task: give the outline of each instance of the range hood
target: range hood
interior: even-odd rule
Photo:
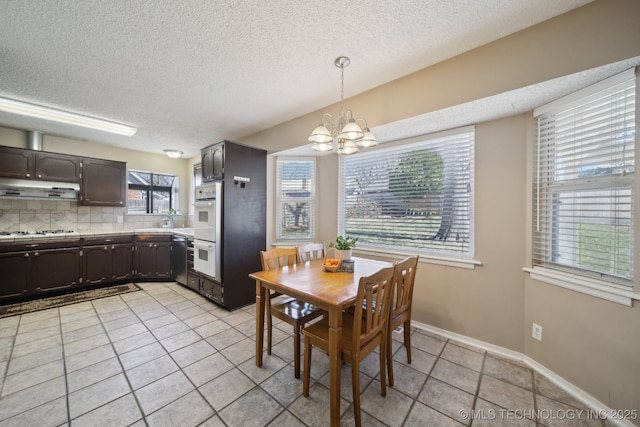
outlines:
[[[18,198],[45,199],[49,200],[53,199],[74,200],[78,200],[78,193],[80,189],[79,184],[75,183],[71,183],[20,179],[0,178],[0,198]]]

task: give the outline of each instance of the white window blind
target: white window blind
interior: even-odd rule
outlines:
[[[314,240],[315,204],[315,191],[316,167],[314,158],[302,158],[281,157],[277,158],[277,192],[276,196],[277,202],[277,227],[277,240],[290,240],[301,241]]]
[[[635,70],[630,70],[535,110],[537,121],[536,177],[534,177],[534,198],[533,264],[567,271],[580,275],[599,278],[629,286],[633,273],[633,186],[635,147]]]
[[[358,238],[358,247],[383,248],[406,250],[417,253],[451,255],[464,258],[473,258],[473,180],[474,128],[468,127],[426,138],[422,141],[390,148],[382,148],[349,156],[341,156],[340,170],[339,229],[341,234]]]

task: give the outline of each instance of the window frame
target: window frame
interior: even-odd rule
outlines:
[[[446,250],[434,250],[397,245],[387,245],[366,243],[360,240],[354,250],[358,252],[376,254],[386,254],[393,253],[401,256],[418,253],[421,257],[421,261],[454,267],[472,269],[482,263],[474,259],[475,253],[474,213],[475,209],[474,194],[475,126],[471,125],[427,135],[423,135],[404,140],[389,142],[375,148],[360,152],[354,156],[340,156],[339,167],[338,230],[338,234],[350,234],[345,231],[345,163],[356,156],[361,159],[371,156],[374,161],[385,156],[385,152],[399,159],[404,155],[417,149],[430,150],[435,145],[443,149],[448,148],[445,141],[458,138],[463,139],[465,134],[469,134],[468,179],[465,185],[468,190],[468,207],[467,218],[468,248],[465,252]],[[454,174],[454,180],[460,177],[460,171]]]
[[[615,87],[622,83],[632,81],[635,86],[631,93],[633,97],[638,92],[636,70],[631,69],[535,109],[532,116],[534,123],[532,182],[533,202],[531,252],[531,267],[523,269],[534,279],[628,306],[632,306],[632,301],[640,299],[640,295],[634,292],[635,279],[634,254],[636,248],[634,236],[635,200],[636,179],[635,174],[635,165],[627,164],[630,169],[620,173],[598,173],[574,176],[564,180],[545,177],[541,170],[546,164],[551,168],[556,167],[561,156],[556,154],[554,141],[548,155],[541,147],[539,118],[546,114],[551,114],[564,108],[582,105],[591,100],[598,92]],[[626,276],[620,277],[612,272],[608,273],[583,265],[579,266],[556,262],[559,256],[553,250],[561,234],[558,216],[561,213],[553,211],[555,203],[544,204],[545,193],[548,200],[557,201],[551,196],[559,194],[612,192],[610,198],[622,188],[629,192],[629,218],[630,226],[629,270]],[[614,125],[601,131],[612,148],[616,144]],[[569,225],[590,224],[579,220],[583,218],[577,213],[569,218]],[[638,112],[634,102],[635,113],[633,126],[634,130],[634,149],[637,142],[637,124]],[[612,216],[626,205],[611,204],[612,219],[616,219],[620,216]],[[572,170],[574,174],[586,169],[580,167],[580,162]],[[591,164],[597,164],[602,162],[598,157],[590,156],[598,161]],[[583,195],[580,200],[589,201],[588,197]],[[578,121],[581,130],[586,126]],[[581,245],[577,239],[574,245]],[[566,173],[566,167],[561,171]],[[566,220],[561,224],[567,224]]]
[[[275,180],[276,184],[275,197],[275,238],[276,242],[289,244],[309,242],[314,242],[316,237],[317,229],[317,170],[317,159],[313,156],[275,156]],[[310,194],[308,197],[296,198],[291,198],[283,197],[281,189],[282,189],[281,174],[280,175],[281,162],[310,162],[312,165],[312,178],[309,184],[310,188]],[[308,211],[309,219],[309,231],[310,235],[307,237],[287,237],[283,236],[283,226],[282,203],[290,203],[294,200],[298,201],[303,200],[310,204]]]
[[[145,171],[133,169],[127,170],[127,176],[132,173],[139,173],[148,174],[150,178],[150,184],[134,184],[127,182],[127,192],[130,190],[142,191],[146,193],[145,212],[139,211],[133,211],[129,210],[129,205],[127,202],[127,214],[140,215],[164,215],[168,212],[154,212],[153,197],[154,192],[165,192],[169,194],[169,209],[179,210],[177,204],[178,198],[173,194],[178,192],[179,186],[179,178],[177,175],[166,173]],[[173,177],[173,186],[168,186],[154,185],[154,175],[161,175]]]

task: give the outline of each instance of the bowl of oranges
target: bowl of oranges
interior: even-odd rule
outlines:
[[[340,254],[336,249],[330,248],[326,253],[325,257],[323,260],[323,267],[325,271],[330,272],[335,272],[339,270],[341,266],[341,261]]]

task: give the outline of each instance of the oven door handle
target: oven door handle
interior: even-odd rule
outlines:
[[[204,207],[213,206],[214,202],[212,201],[197,201],[192,205],[195,207]]]
[[[214,248],[214,245],[212,244],[207,245],[198,243],[194,243],[194,247],[197,248],[205,248],[209,249]]]

